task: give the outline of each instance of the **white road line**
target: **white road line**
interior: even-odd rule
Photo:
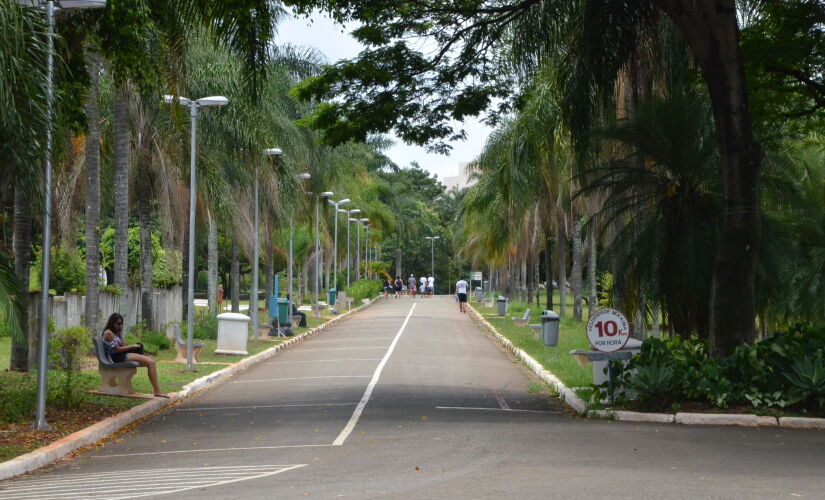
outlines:
[[[1,498],[35,500],[74,498],[95,498],[124,499],[166,494],[172,494],[199,488],[205,488],[266,477],[303,467],[308,464],[288,465],[233,466],[121,471],[103,473],[74,474],[55,478],[51,477],[19,481],[0,488]]]
[[[299,464],[290,467],[246,478],[229,480],[203,486],[195,486],[177,489],[172,491],[166,492],[163,494],[174,494],[199,488],[220,486],[228,484],[247,480],[258,479],[278,474],[306,466],[309,464]],[[124,500],[126,499],[157,495],[157,493],[149,493],[147,494],[122,496],[118,497],[112,497],[112,500]]]
[[[373,341],[392,340],[392,337],[385,337],[381,338],[359,338],[337,339],[313,340],[313,344],[321,343],[336,342],[346,342],[369,341]]]
[[[184,408],[178,408],[174,411],[181,412],[188,412],[207,411],[220,410],[243,409],[259,409],[272,408],[295,407],[308,407],[331,406],[353,406],[358,403],[307,403],[305,404],[292,404],[270,405],[231,406],[223,407]]]
[[[364,358],[354,359],[348,358],[350,359],[328,359],[312,360],[290,361],[276,361],[263,363],[263,365],[289,364],[296,363],[308,363],[331,362],[361,361],[380,361],[382,358]]]
[[[318,379],[352,378],[370,378],[370,375],[335,375],[333,376],[316,376],[296,377],[278,378],[264,379],[242,380],[235,381],[229,382],[235,384],[248,383],[265,382],[282,381],[295,380]]]
[[[522,409],[501,408],[487,407],[467,407],[445,406],[436,406],[435,409],[454,410],[466,410],[489,411],[517,412],[543,413],[554,414],[560,414],[563,412],[557,411],[536,410]]]
[[[332,348],[310,349],[303,349],[291,351],[291,353],[317,352],[322,351],[345,350],[371,349],[386,349],[388,346],[366,346],[364,347],[348,347]]]
[[[317,447],[328,447],[332,444],[305,444],[303,445],[279,445],[271,446],[249,447],[220,448],[204,449],[181,450],[153,452],[143,452],[127,454],[95,455],[90,458],[102,459],[141,456],[165,455],[174,454],[204,453],[233,451],[243,451],[264,450],[283,449]]]
[[[413,304],[408,314],[384,356],[375,371],[371,380],[353,414],[344,428],[332,444],[335,446],[341,446],[355,427],[380,377],[382,371],[404,331],[415,308],[416,304]]]

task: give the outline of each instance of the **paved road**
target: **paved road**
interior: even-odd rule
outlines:
[[[580,419],[543,395],[528,392],[531,375],[476,328],[450,298],[385,300],[202,396],[163,413],[103,447],[30,478],[0,483],[0,499],[175,497],[185,499],[226,498],[632,498],[825,498],[825,436],[824,432],[621,423]]]

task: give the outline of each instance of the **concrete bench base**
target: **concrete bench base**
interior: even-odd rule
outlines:
[[[542,330],[542,325],[540,324],[529,324],[528,326],[533,332],[535,340],[539,340],[540,335]]]
[[[109,368],[111,367],[99,367],[99,372],[101,379],[101,385],[99,391],[104,394],[121,396],[130,395],[135,393],[133,386],[132,388],[131,380],[137,371],[135,367]]]
[[[177,355],[174,361],[176,363],[187,363],[187,345],[185,344],[175,343]],[[199,355],[203,345],[195,344],[193,346],[193,363],[200,363],[199,359]]]

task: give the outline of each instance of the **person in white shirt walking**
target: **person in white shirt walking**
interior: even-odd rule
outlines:
[[[434,277],[430,275],[427,279],[427,292],[429,297],[432,297],[434,293]]]
[[[427,279],[423,274],[420,278],[420,286],[419,291],[423,299],[427,296]]]
[[[462,277],[456,284],[456,292],[458,299],[460,310],[461,313],[466,313],[467,293],[469,284]]]

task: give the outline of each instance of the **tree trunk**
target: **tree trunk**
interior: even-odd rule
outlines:
[[[232,312],[239,313],[240,311],[240,274],[239,251],[239,247],[236,239],[232,238],[232,251],[230,271],[231,276],[230,279],[231,282],[230,287],[231,302],[232,304],[231,308]]]
[[[152,237],[150,224],[152,211],[152,203],[151,182],[148,164],[151,155],[142,149],[138,169],[136,183],[140,231],[140,268],[141,318],[148,328],[153,331],[156,327],[153,321],[152,299],[153,289],[153,258]]]
[[[582,246],[582,226],[580,218],[576,218],[573,227],[573,237],[572,268],[571,273],[572,289],[574,297],[573,306],[573,317],[577,320],[582,320],[583,273],[583,265],[582,261],[583,257]]]
[[[15,184],[14,197],[13,243],[15,274],[22,290],[24,303],[23,314],[20,318],[20,325],[25,335],[29,333],[28,322],[31,312],[29,308],[29,282],[31,255],[32,227],[31,201],[28,196],[22,179],[18,178]],[[28,357],[28,351],[29,339],[23,337],[20,342],[12,341],[9,370],[25,372],[29,370]]]
[[[567,272],[566,267],[567,245],[567,240],[563,233],[559,235],[558,243],[559,243],[557,252],[558,258],[558,264],[559,268],[558,272],[560,297],[559,314],[562,318],[566,318],[566,306]]]
[[[660,307],[658,302],[654,302],[652,306],[652,328],[651,335],[655,338],[660,338],[660,321],[659,317],[660,313]]]
[[[528,257],[526,267],[526,286],[527,300],[527,304],[532,306],[533,304],[532,288],[533,276],[533,269],[532,260]]]
[[[740,53],[735,0],[706,0],[699,2],[684,0],[654,0],[674,21],[689,44],[708,86],[712,104],[724,193],[722,226],[714,264],[714,272],[711,287],[709,332],[710,354],[715,357],[726,355],[739,345],[755,340],[755,276],[761,241],[760,175],[763,153],[761,146],[754,138],[748,100],[743,61]]]
[[[553,266],[552,251],[553,239],[549,231],[545,231],[545,268],[546,290],[546,306],[548,310],[553,310],[553,275],[552,270]]]
[[[589,291],[588,312],[590,316],[598,308],[597,285],[597,249],[595,221],[591,215],[588,234],[590,242],[590,248],[588,269],[589,283]]]
[[[85,310],[86,326],[95,333],[98,326],[99,306],[100,260],[100,122],[100,115],[98,101],[99,79],[99,59],[95,50],[87,48],[85,52],[90,83],[86,105],[86,113],[88,132],[85,142],[85,165],[86,169],[85,204],[86,252],[86,271],[85,276],[86,298]]]
[[[115,196],[114,201],[115,213],[114,268],[114,282],[123,292],[127,291],[129,214],[128,210],[129,196],[128,192],[129,172],[129,91],[125,82],[116,91],[113,106],[113,117],[114,139],[113,149],[114,159],[114,186]],[[121,297],[125,297],[124,293]]]
[[[208,288],[207,292],[208,296],[208,308],[210,317],[217,315],[218,311],[217,297],[218,265],[218,246],[217,223],[212,213],[208,209],[207,213],[209,229],[208,242],[208,256],[207,260]]]

